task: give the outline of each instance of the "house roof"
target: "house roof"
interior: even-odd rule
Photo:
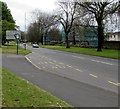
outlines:
[[[120,31],[118,32],[114,32],[113,35],[117,35],[115,34],[119,35],[118,34],[120,35]]]

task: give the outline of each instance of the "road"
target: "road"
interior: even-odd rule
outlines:
[[[101,109],[107,109],[106,107],[117,107],[118,105],[118,95],[112,91],[104,90],[101,88],[96,87],[92,85],[86,84],[82,82],[60,76],[58,74],[54,74],[43,70],[44,69],[39,69],[35,67],[30,63],[26,60],[24,56],[18,55],[8,54],[4,54],[2,57],[3,63],[2,61],[2,66],[5,68],[9,69],[10,71],[23,78],[31,82],[41,88],[49,92],[55,96],[59,98],[76,107],[80,107],[82,109],[81,107],[87,107],[90,109],[95,109],[89,107],[104,107],[104,108]],[[115,108],[110,108],[113,109],[117,109]]]
[[[38,68],[44,70],[44,71],[48,71],[55,74],[74,80],[90,85],[110,91],[117,93],[118,93],[118,86],[120,85],[118,81],[118,60],[103,58],[94,56],[90,56],[73,53],[70,53],[61,51],[53,50],[42,48],[32,48],[31,46],[27,46],[27,49],[31,50],[33,52],[25,57],[29,60],[27,61],[29,61]]]

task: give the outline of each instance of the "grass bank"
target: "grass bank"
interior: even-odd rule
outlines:
[[[103,51],[101,52],[96,52],[98,51],[94,48],[83,48],[75,47],[67,48],[64,46],[58,46],[44,45],[40,45],[40,47],[51,49],[63,51],[75,53],[83,54],[87,55],[98,56],[103,57],[116,59],[120,59],[119,52],[120,54],[120,50],[115,50],[107,49],[103,49]]]
[[[10,43],[12,44],[9,44],[2,46],[2,48],[1,52],[3,53],[7,53],[16,54],[16,45],[14,43]],[[27,54],[31,53],[31,51],[30,50],[26,50],[20,47],[18,49],[18,54],[26,55]]]
[[[2,106],[5,107],[48,107],[50,109],[50,107],[54,107],[54,109],[58,107],[67,107],[64,109],[76,109],[70,105],[59,99],[54,96],[53,96],[49,93],[48,93],[45,91],[40,89],[36,86],[35,86],[27,81],[24,80],[9,72],[8,70],[4,69],[2,71],[2,79],[3,77],[2,86],[3,95],[2,98]]]

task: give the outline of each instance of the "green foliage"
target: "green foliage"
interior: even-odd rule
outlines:
[[[15,30],[16,25],[14,24],[16,23],[11,23],[5,20],[3,20],[2,23],[2,43],[5,44],[6,40],[6,30]]]
[[[6,30],[16,30],[17,26],[16,27],[15,22],[12,16],[10,9],[8,9],[7,4],[3,2],[0,1],[0,5],[3,7],[1,9],[3,10],[0,10],[0,14],[3,16],[0,18],[1,19],[0,22],[0,28],[1,26],[2,24],[2,44],[4,45],[6,41]],[[2,12],[1,13],[1,11],[2,11]]]
[[[0,2],[0,22],[2,19],[2,7],[1,9],[2,5],[2,2]]]
[[[15,22],[12,16],[10,9],[8,9],[7,4],[3,2],[1,2],[2,4],[2,20],[7,20],[8,22],[15,23]]]

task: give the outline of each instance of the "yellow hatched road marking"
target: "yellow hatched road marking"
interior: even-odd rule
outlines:
[[[62,68],[62,66],[58,65],[55,66],[57,67]]]
[[[76,71],[83,72],[83,71],[79,69],[75,69],[78,70]]]
[[[66,65],[67,67],[72,68],[72,66],[68,65]]]
[[[88,74],[91,76],[95,78],[97,78],[99,77],[93,74]]]
[[[53,62],[49,62],[51,64],[55,64]]]
[[[118,86],[120,86],[120,83],[116,83],[111,81],[108,81],[108,83]]]
[[[65,64],[61,62],[60,62],[59,64]]]
[[[53,69],[57,69],[59,67],[52,67]]]

